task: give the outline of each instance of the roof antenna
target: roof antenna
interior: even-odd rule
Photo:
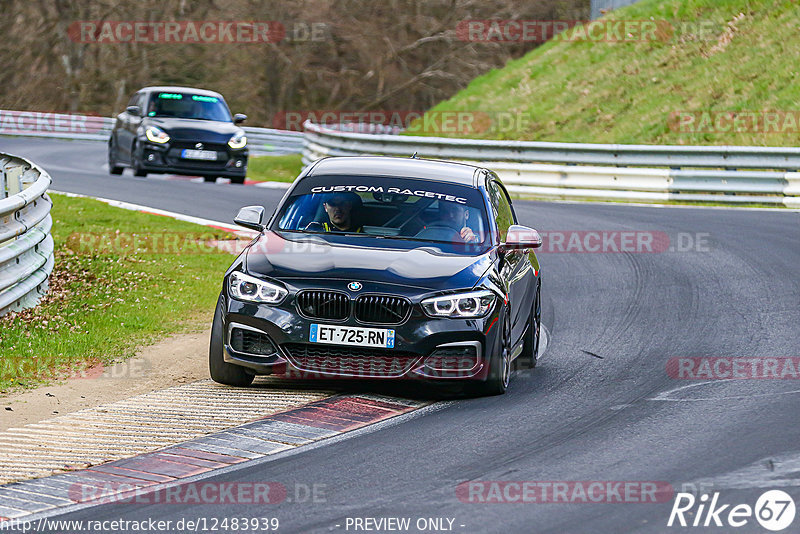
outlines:
[[[411,158],[414,159],[419,159],[418,154],[418,152],[416,151],[412,154]]]

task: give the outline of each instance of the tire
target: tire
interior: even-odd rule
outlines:
[[[225,309],[225,299],[223,295],[220,295],[216,308],[212,326],[209,354],[209,369],[211,378],[216,382],[226,385],[244,387],[248,386],[254,381],[254,375],[247,372],[244,368],[225,362],[223,356],[223,347],[224,325],[223,317]]]
[[[230,180],[232,184],[244,185],[245,177],[243,176],[241,177],[232,177]]]
[[[147,177],[147,171],[143,170],[140,163],[137,158],[135,153],[136,149],[136,145],[134,143],[131,153],[131,163],[135,177]]]
[[[203,178],[204,182],[209,183],[215,183],[217,178],[218,177],[212,176],[204,176]]]
[[[116,148],[112,137],[109,142],[108,151],[108,162],[109,170],[110,174],[115,175],[120,175],[123,173],[124,167],[117,165],[116,157],[115,156]]]
[[[523,350],[519,358],[521,364],[525,364],[527,368],[532,369],[536,367],[538,361],[541,329],[541,282],[539,281],[536,292],[532,309],[524,339]]]
[[[501,342],[497,352],[493,354],[490,362],[489,375],[485,382],[476,384],[476,394],[483,396],[491,396],[504,394],[508,387],[512,369],[511,368],[512,362],[510,361],[511,353],[510,340],[511,324],[506,310],[502,316],[502,322],[500,326],[503,332]]]

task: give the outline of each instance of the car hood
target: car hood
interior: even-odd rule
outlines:
[[[490,254],[470,255],[447,253],[434,244],[402,243],[405,248],[389,248],[384,240],[360,238],[371,243],[357,244],[338,244],[330,243],[320,237],[286,238],[274,232],[265,232],[251,245],[246,254],[246,270],[253,275],[291,280],[336,279],[404,285],[431,290],[442,290],[474,287],[491,265]],[[375,246],[374,241],[383,241],[380,246]]]
[[[153,117],[147,118],[145,126],[153,125],[163,129],[175,140],[198,141],[213,143],[227,143],[233,134],[240,130],[240,127],[230,122],[211,121],[203,120],[160,117]]]

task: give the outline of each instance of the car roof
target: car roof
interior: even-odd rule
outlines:
[[[222,94],[212,91],[203,89],[179,86],[149,86],[141,89],[137,92],[149,91],[147,92],[191,92],[203,96],[213,96],[222,98]]]
[[[476,173],[486,169],[470,164],[447,161],[431,160],[407,157],[371,156],[351,156],[346,157],[331,157],[318,160],[306,176],[327,175],[387,176],[396,177],[425,179],[458,184],[472,187],[476,186]]]

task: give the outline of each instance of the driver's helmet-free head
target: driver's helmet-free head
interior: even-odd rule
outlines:
[[[439,201],[438,208],[438,212],[439,220],[435,223],[453,228],[459,231],[466,223],[463,216],[468,213],[466,206],[463,206],[454,202],[447,202]]]

